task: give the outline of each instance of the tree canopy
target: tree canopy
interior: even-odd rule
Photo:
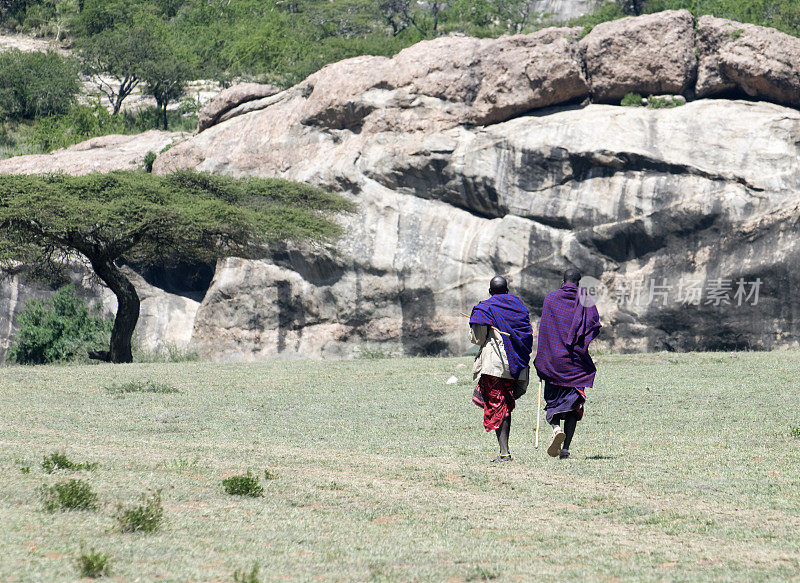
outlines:
[[[54,53],[33,52],[25,53],[13,48],[12,50],[0,52],[0,119],[30,119],[65,113],[75,102],[81,87],[75,63]]]
[[[134,287],[119,267],[120,260],[140,264],[199,260],[207,261],[226,256],[259,257],[269,243],[286,240],[329,240],[340,232],[330,214],[352,208],[344,199],[313,187],[277,179],[237,179],[187,171],[163,176],[131,171],[81,176],[57,175],[0,175],[0,261],[7,270],[19,264],[30,266],[39,274],[51,274],[77,256],[85,258],[95,273],[116,295],[119,303],[107,359],[113,362],[131,362],[131,339],[139,314],[139,299]]]

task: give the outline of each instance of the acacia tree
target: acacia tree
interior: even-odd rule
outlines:
[[[22,265],[51,275],[77,256],[87,260],[95,274],[116,296],[118,304],[108,353],[96,353],[94,357],[116,363],[132,361],[132,336],[139,316],[140,302],[136,289],[120,267],[121,262],[148,264],[187,260],[207,261],[226,256],[257,257],[263,253],[267,244],[280,240],[329,239],[339,231],[330,213],[350,209],[349,203],[336,196],[309,186],[276,179],[236,179],[186,171],[163,176],[131,171],[81,176],[57,175],[0,175],[0,261],[6,270]]]
[[[84,71],[89,74],[97,87],[106,97],[113,108],[113,114],[118,114],[124,101],[140,83],[153,57],[154,47],[159,43],[150,26],[138,26],[131,29],[111,28],[80,41],[80,56]],[[110,83],[107,76],[116,81]]]

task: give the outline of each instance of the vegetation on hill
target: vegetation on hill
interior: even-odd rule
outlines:
[[[156,128],[184,130],[195,124],[196,105],[188,102],[179,112],[170,106],[181,100],[187,79],[213,79],[226,85],[238,80],[256,80],[285,87],[296,83],[328,63],[364,54],[390,56],[420,40],[451,34],[490,37],[533,30],[548,23],[547,15],[533,13],[531,0],[460,0],[419,2],[415,0],[61,0],[0,0],[0,29],[55,37],[71,47],[75,60],[49,55],[25,56],[5,54],[0,69],[0,156],[49,151],[98,135]],[[771,27],[800,36],[800,3],[795,0],[610,0],[593,13],[571,22],[589,29],[600,22],[662,10],[686,8],[698,16],[708,14]],[[96,107],[74,104],[78,70],[106,97],[114,119],[107,118]],[[158,106],[121,119],[125,100],[136,87],[155,98]],[[24,60],[39,59],[38,64],[26,67],[17,66]],[[42,72],[29,83],[30,71]]]
[[[668,10],[687,9],[696,16],[711,15],[747,23],[770,27],[795,36],[800,36],[800,3],[796,0],[616,0],[602,6],[593,13],[577,19],[572,23],[590,27],[605,21],[613,20],[627,16],[634,16]]]

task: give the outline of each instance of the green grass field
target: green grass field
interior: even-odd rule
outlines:
[[[519,403],[512,422],[511,449],[516,461],[499,467],[487,463],[496,453],[496,439],[481,428],[481,411],[470,403],[469,359],[405,359],[224,365],[208,363],[19,367],[0,368],[0,581],[73,581],[79,578],[75,563],[82,547],[108,553],[114,581],[234,581],[234,571],[259,564],[261,581],[701,581],[800,580],[800,471],[799,352],[662,354],[598,357],[598,383],[588,394],[587,415],[579,424],[569,460],[550,459],[545,452],[550,429],[542,428],[543,448],[533,450],[536,398],[535,386]],[[118,504],[130,504],[151,489],[162,489],[164,524],[153,534],[120,533],[113,516]],[[38,488],[71,478],[85,479],[100,496],[96,511],[44,512]],[[262,477],[262,498],[235,497],[225,493],[220,480],[250,469]],[[43,472],[42,458],[61,450],[73,461],[98,463],[94,470]],[[120,390],[127,381],[139,381],[140,393]],[[444,384],[452,373],[459,377],[459,384]],[[264,469],[277,477],[264,481]]]

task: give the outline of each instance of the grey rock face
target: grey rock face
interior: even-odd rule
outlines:
[[[218,264],[216,276],[197,314],[193,340],[202,353],[231,359],[273,356],[317,356],[351,354],[362,346],[409,354],[445,354],[467,350],[460,313],[485,296],[489,278],[496,272],[509,274],[514,292],[524,297],[536,315],[545,294],[559,284],[561,270],[573,264],[602,282],[610,292],[599,303],[605,326],[604,341],[619,350],[768,347],[795,345],[796,322],[778,316],[799,281],[785,266],[798,259],[798,237],[792,233],[799,216],[793,191],[800,178],[796,144],[800,131],[799,112],[765,103],[704,100],[666,111],[598,105],[557,109],[480,128],[453,127],[436,132],[359,134],[345,131],[333,137],[299,124],[273,128],[276,140],[254,141],[274,119],[267,110],[216,127],[176,147],[158,161],[166,167],[216,168],[235,175],[264,172],[314,183],[350,194],[359,206],[358,214],[343,218],[347,234],[333,251],[322,248],[277,248],[268,261],[227,260]],[[715,279],[756,281],[762,279],[760,304],[737,306],[731,290],[729,305],[684,305],[674,298],[680,282],[698,280],[707,288]],[[674,288],[666,305],[646,301],[618,302],[613,293],[621,281],[648,283],[666,278]],[[242,154],[212,147],[214,142],[226,143],[235,136],[243,140]],[[304,154],[291,162],[283,153],[285,143],[302,144]]]

